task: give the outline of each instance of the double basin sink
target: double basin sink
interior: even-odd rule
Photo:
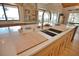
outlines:
[[[48,35],[53,37],[54,36],[58,34],[63,32],[62,31],[51,28],[50,28],[46,30],[44,30],[40,31]],[[57,34],[56,34],[56,33],[57,33]]]

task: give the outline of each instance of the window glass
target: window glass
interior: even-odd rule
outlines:
[[[38,12],[38,16],[39,24],[40,26],[42,22],[42,17],[44,21],[44,25],[47,24],[54,25],[52,24],[57,24],[58,23],[58,19],[59,13],[57,12],[51,12],[51,15],[50,14],[49,11],[45,11],[45,13],[43,10],[39,10]],[[44,12],[44,16],[43,13],[43,11]],[[50,20],[50,15],[51,17],[51,18]]]
[[[3,9],[3,8],[0,4],[0,20],[6,20],[5,17]]]
[[[56,13],[53,13],[52,11],[51,16],[51,24],[57,24],[58,22],[58,15],[60,14]]]
[[[69,24],[72,23],[75,25],[79,26],[78,22],[79,24],[79,13],[70,13],[69,15],[68,22]]]
[[[8,20],[19,20],[19,16],[18,9],[16,6],[10,6],[4,5],[5,7],[6,15]]]
[[[44,24],[49,24],[50,22],[50,13],[49,12],[45,12],[44,15]]]
[[[69,16],[68,22],[77,23],[79,23],[79,13],[70,13]]]
[[[39,10],[38,13],[38,20],[40,26],[42,22],[42,16],[44,11],[43,10]]]

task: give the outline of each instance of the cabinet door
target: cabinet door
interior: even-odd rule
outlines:
[[[73,29],[61,37],[57,39],[57,40],[53,42],[49,45],[34,55],[39,56],[56,56],[63,55],[63,53],[65,50],[65,48],[69,47],[71,45],[71,41],[73,37],[74,31],[76,30]]]
[[[36,56],[55,56],[59,55],[60,49],[61,49],[60,45],[61,41],[57,40],[59,41],[54,42],[40,51],[39,52],[34,55]]]

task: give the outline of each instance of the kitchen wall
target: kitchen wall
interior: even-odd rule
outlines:
[[[69,15],[70,12],[67,10],[63,8],[62,13],[63,11],[64,16],[63,17],[63,23],[66,24],[67,24],[68,19]]]
[[[34,22],[32,21],[36,22],[37,21],[38,13],[39,8],[40,9],[47,10],[53,12],[65,13],[64,14],[65,17],[63,18],[62,23],[64,19],[64,22],[65,24],[68,17],[68,11],[64,10],[62,4],[60,3],[36,3],[38,4],[34,3],[18,3],[17,6],[19,10],[20,21],[7,21],[9,22],[15,22],[13,23],[18,22]],[[7,22],[5,21],[0,21],[0,23],[2,23]]]
[[[18,8],[19,11],[19,21],[0,21],[0,25],[1,23],[32,22],[32,21],[36,21],[37,20],[37,14],[36,13],[37,13],[37,10],[36,11],[37,7],[35,3],[18,3],[18,4],[16,4]],[[27,11],[29,11],[27,12]],[[27,18],[29,18],[27,19]],[[29,12],[29,13],[28,12]]]
[[[33,3],[25,3],[23,4],[24,10],[24,22],[30,22],[37,21],[37,4]]]

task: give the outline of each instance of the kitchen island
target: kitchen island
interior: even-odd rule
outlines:
[[[44,35],[42,34],[44,33],[39,33],[44,36],[45,38],[49,39],[48,40],[32,48],[27,51],[26,51],[23,53],[18,55],[26,55],[39,56],[55,56],[62,55],[63,52],[65,48],[69,46],[69,44],[70,46],[74,37],[75,32],[77,27],[75,26],[70,26],[62,25],[62,24],[58,26],[54,26],[47,28],[49,27],[45,28],[47,27],[44,27],[44,31],[46,29],[53,28],[61,31],[63,32],[53,37],[49,37],[49,36],[44,34]]]
[[[0,40],[1,38],[0,43],[0,48],[1,46],[0,51],[1,52],[0,55],[16,55],[20,56],[24,55],[22,56],[26,55],[25,56],[29,55],[38,56],[48,56],[57,55],[61,55],[64,50],[64,48],[71,44],[72,38],[73,40],[74,33],[76,29],[76,26],[70,26],[62,25],[62,24],[58,26],[59,25],[48,27],[44,27],[43,31],[40,27],[39,29],[36,24],[32,25],[34,24],[30,25],[26,26],[28,25],[20,26],[16,27],[18,26],[12,27],[13,26],[9,27],[6,27],[8,31],[9,32],[3,33],[1,30],[0,33],[1,31],[0,36]],[[58,31],[57,30],[62,32],[60,33],[58,33],[54,31]],[[52,34],[55,34],[53,37]],[[52,28],[53,30],[53,31],[51,30]]]

